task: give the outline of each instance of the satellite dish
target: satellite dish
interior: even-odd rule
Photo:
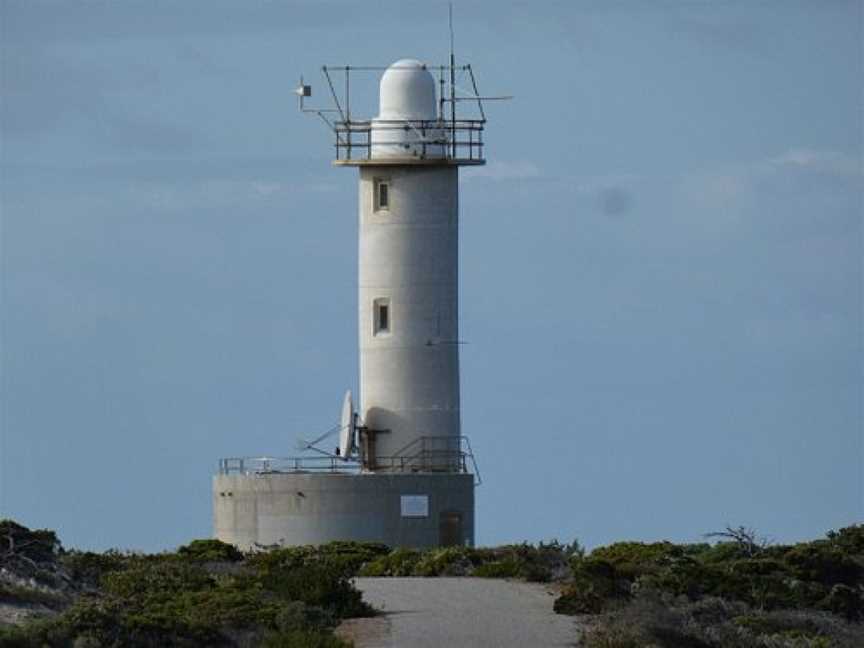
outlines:
[[[339,447],[340,455],[344,458],[348,457],[353,447],[353,443],[355,431],[355,419],[354,415],[352,395],[349,389],[345,395],[343,402],[341,417],[341,424],[339,436]]]

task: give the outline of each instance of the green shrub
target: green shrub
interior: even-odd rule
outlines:
[[[16,585],[8,582],[0,581],[0,603],[4,603],[20,605],[40,605],[54,609],[59,609],[65,606],[69,601],[67,597],[53,591],[48,591],[41,589]]]
[[[230,562],[237,562],[243,560],[243,554],[235,546],[216,539],[199,539],[193,541],[177,550],[177,555],[184,559],[196,562],[217,562],[221,561]]]
[[[525,543],[518,545],[512,545],[501,548],[503,552],[518,563],[519,567],[517,575],[529,581],[540,582],[547,582],[553,580],[559,580],[567,573],[570,561],[585,555],[577,541],[568,546],[562,545],[556,541],[547,544],[542,542],[535,546]]]
[[[628,599],[631,594],[631,583],[629,579],[622,576],[611,563],[599,558],[595,558],[593,552],[590,557],[573,562],[573,580],[555,602],[554,607],[555,611],[562,614],[596,614],[607,609],[618,602]]]
[[[740,615],[732,619],[734,624],[744,628],[757,635],[768,635],[783,634],[790,637],[816,637],[820,634],[818,625],[811,619],[796,620],[775,615],[757,614]]]
[[[213,646],[234,645],[231,636],[242,631],[253,637],[269,631],[268,640],[278,645],[342,646],[330,640],[330,630],[341,617],[370,614],[370,610],[357,591],[338,569],[322,564],[270,570],[264,577],[251,573],[216,578],[196,564],[180,562],[166,555],[162,560],[145,562],[105,576],[105,597],[83,598],[57,618],[40,626],[34,625],[22,633],[0,635],[0,645],[69,646],[79,637],[87,637],[106,646]]]
[[[699,628],[692,625],[686,612],[670,606],[669,602],[653,592],[640,592],[633,600],[613,613],[604,615],[600,623],[594,626],[586,635],[584,644],[590,648],[623,648],[653,646],[668,648],[712,648],[712,644],[705,638]]]
[[[849,551],[828,541],[820,541],[801,543],[790,548],[783,554],[783,559],[795,578],[802,580],[818,582],[827,585],[841,584],[854,586],[861,581],[864,574],[864,566],[853,558]]]
[[[312,630],[295,630],[287,632],[271,633],[266,636],[261,644],[262,648],[350,648],[351,644],[346,643],[330,633]]]
[[[522,566],[516,558],[511,557],[482,564],[475,568],[473,576],[487,578],[515,578],[520,576],[522,572]]]
[[[365,564],[359,571],[360,576],[380,577],[384,576],[397,577],[412,576],[416,567],[424,555],[419,551],[411,549],[399,548],[372,561]]]
[[[151,599],[162,600],[183,592],[198,591],[215,587],[215,580],[201,567],[194,564],[180,563],[168,560],[163,560],[158,562],[141,563],[123,570],[106,574],[103,580],[104,589],[108,594],[131,601],[146,602]]]
[[[79,598],[60,615],[16,628],[0,628],[0,645],[25,648],[91,648],[187,646],[230,646],[245,645],[302,646],[333,648],[346,646],[331,633],[341,618],[372,613],[349,579],[361,565],[389,553],[388,547],[373,543],[333,543],[319,547],[284,548],[246,558],[233,546],[214,540],[195,540],[176,552],[148,555],[59,551],[54,534],[37,532],[36,554],[54,557],[44,568],[46,581],[52,579],[64,588],[79,587],[69,596]],[[14,598],[16,603],[54,602],[48,591],[0,586],[0,598]],[[33,532],[13,524],[5,525],[20,538],[33,538]],[[16,551],[32,545],[15,544]]]
[[[656,573],[665,566],[676,560],[684,557],[685,553],[682,547],[668,542],[647,543],[635,542],[620,542],[604,547],[598,548],[591,552],[590,557],[595,560],[603,561],[613,566],[617,574],[632,581],[643,575]]]
[[[59,646],[71,646],[75,638],[61,633],[53,620],[37,619],[29,622],[25,625],[0,625],[0,645],[4,648],[41,648]]]
[[[568,561],[571,557],[582,555],[582,550],[577,541],[567,546],[554,541],[547,544],[541,542],[537,546],[524,543],[493,548],[449,547],[421,550],[399,549],[377,557],[363,566],[357,573],[361,576],[415,576],[422,577],[447,576],[512,577],[541,582],[564,579],[569,573]]]
[[[302,566],[271,569],[261,580],[263,587],[287,600],[300,601],[311,606],[317,606],[331,611],[338,617],[368,616],[371,612],[371,608],[363,602],[361,593],[355,589],[349,580],[340,569],[326,564],[310,564]]]
[[[426,550],[412,570],[413,575],[423,577],[448,576],[464,576],[473,572],[475,565],[480,561],[476,550],[466,547],[447,547],[443,548]]]
[[[13,556],[22,556],[30,561],[37,563],[52,562],[63,548],[54,531],[48,530],[32,530],[9,519],[0,519],[0,554],[4,554],[8,559]]]
[[[60,564],[67,572],[71,579],[86,587],[98,589],[105,574],[125,569],[134,560],[132,556],[114,550],[110,550],[103,553],[89,552],[84,552],[72,550],[64,552],[60,557]]]
[[[633,591],[655,591],[696,601],[709,597],[741,602],[758,610],[824,610],[851,620],[864,619],[864,526],[854,526],[827,534],[827,539],[787,546],[758,546],[756,550],[741,542],[721,542],[714,545],[676,545],[666,542],[648,544],[635,542],[618,543],[594,550],[588,558],[571,560],[572,582],[556,603],[556,610],[563,613],[596,613],[613,607],[630,596]]]
[[[825,610],[840,615],[850,620],[856,621],[861,620],[864,615],[864,588],[861,587],[853,588],[843,584],[836,584],[830,590],[827,595],[816,603],[815,608]]]
[[[829,531],[826,536],[831,545],[840,549],[850,555],[864,555],[864,525],[855,525],[843,528],[836,531]]]
[[[326,564],[338,570],[347,577],[355,575],[362,566],[386,555],[391,551],[387,546],[379,543],[338,541],[318,546],[302,546],[278,548],[256,553],[248,558],[246,563],[261,573],[266,573],[270,570],[288,567],[298,567],[313,564]]]
[[[609,607],[611,603],[609,598],[599,595],[591,590],[585,590],[575,586],[569,586],[563,592],[554,602],[553,609],[556,613],[566,615],[589,614],[597,614],[603,611]]]

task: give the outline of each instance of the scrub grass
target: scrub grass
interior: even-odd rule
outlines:
[[[775,546],[753,541],[754,534],[739,528],[718,534],[726,540],[715,544],[680,545],[667,542],[652,543],[622,542],[599,548],[571,560],[571,578],[555,605],[557,613],[585,615],[591,627],[584,640],[587,648],[624,648],[628,646],[748,648],[817,648],[864,646],[864,526],[854,526],[828,533],[825,538],[809,542]]]

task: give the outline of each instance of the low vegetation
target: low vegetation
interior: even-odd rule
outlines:
[[[501,578],[518,578],[538,582],[558,581],[568,577],[570,570],[570,561],[583,552],[577,542],[567,546],[554,541],[547,544],[531,545],[526,543],[492,548],[449,547],[424,550],[398,549],[383,554],[362,566],[357,575],[362,576],[406,576],[425,577],[448,576],[467,576]]]
[[[174,552],[149,555],[112,551],[97,553],[64,550],[52,531],[32,531],[8,520],[0,522],[0,608],[25,613],[6,626],[0,613],[0,647],[72,646],[79,648],[190,646],[338,647],[346,645],[331,632],[342,619],[373,614],[350,580],[355,576],[468,576],[554,582],[561,593],[553,605],[560,614],[578,615],[586,630],[581,643],[588,648],[818,648],[864,646],[864,525],[831,532],[823,539],[791,545],[771,545],[746,528],[730,528],[709,537],[714,543],[690,544],[622,542],[585,552],[578,543],[519,544],[493,548],[392,549],[377,543],[336,542],[316,547],[266,547],[247,555],[218,540],[196,540]]]
[[[681,646],[730,648],[864,646],[864,526],[856,526],[829,533],[825,539],[795,544],[771,546],[746,528],[730,529],[711,536],[722,538],[717,544],[678,545],[667,542],[653,543],[624,542],[602,547],[571,560],[572,578],[554,605],[558,613],[593,615],[584,644],[590,648],[628,648],[632,646]]]
[[[346,645],[331,632],[341,619],[372,614],[349,579],[361,563],[387,550],[379,545],[339,543],[318,548],[279,549],[245,556],[234,547],[215,540],[197,540],[173,552],[150,555],[117,552],[95,553],[63,550],[52,532],[29,530],[10,521],[0,522],[0,537],[15,537],[0,550],[0,604],[30,612],[28,622],[14,625],[0,625],[0,647],[70,647],[81,648],[191,646],[241,646],[333,648]]]

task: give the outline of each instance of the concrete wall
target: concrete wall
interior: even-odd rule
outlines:
[[[274,544],[289,545],[320,544],[336,540],[382,541],[390,546],[422,547],[439,546],[442,542],[440,525],[443,514],[458,513],[462,520],[458,544],[474,545],[474,476],[468,474],[313,474],[280,473],[276,474],[216,475],[213,479],[214,537],[245,549],[257,544],[270,545]],[[428,496],[428,515],[424,517],[403,517],[402,495],[409,496]]]
[[[454,166],[361,166],[359,188],[359,288],[360,416],[367,427],[392,431],[377,437],[377,457],[392,456],[421,436],[460,436],[458,297],[458,168]],[[380,299],[389,299],[390,331],[384,335],[374,333],[374,301]],[[375,211],[375,184],[379,179],[389,182],[389,209]]]

